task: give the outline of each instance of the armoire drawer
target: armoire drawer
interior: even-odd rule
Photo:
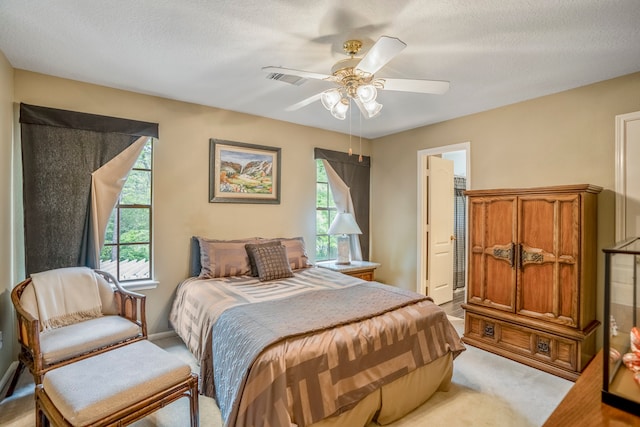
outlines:
[[[543,365],[548,365],[565,370],[577,372],[578,366],[579,342],[547,333],[534,329],[489,317],[480,316],[467,312],[465,318],[465,331],[463,341],[501,355],[544,370]],[[574,378],[575,374],[568,377]]]

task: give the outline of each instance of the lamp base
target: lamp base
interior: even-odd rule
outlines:
[[[348,235],[339,235],[337,238],[337,242],[338,256],[336,262],[337,265],[347,265],[351,264],[350,257],[350,239]]]

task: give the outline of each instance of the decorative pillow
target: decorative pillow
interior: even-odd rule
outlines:
[[[304,238],[302,237],[294,237],[296,238],[291,238],[277,239],[287,248],[288,259],[292,270],[307,268],[313,265],[310,263],[306,252]]]
[[[288,260],[286,247],[282,245],[273,246],[259,245],[250,248],[247,252],[252,252],[257,267],[259,280],[264,281],[274,280],[284,278],[293,277],[293,273],[289,264]]]
[[[250,242],[255,243],[259,241],[255,239],[229,240],[215,240],[203,238],[198,238],[200,244],[201,266],[200,278],[213,278],[233,276],[247,275],[251,272],[250,264],[247,252],[244,246]]]
[[[250,275],[254,277],[259,277],[257,266],[255,261],[254,252],[252,249],[258,246],[280,246],[281,244],[279,241],[275,240],[273,241],[268,241],[264,243],[251,243],[245,244],[245,248],[247,252],[249,258],[250,266]]]

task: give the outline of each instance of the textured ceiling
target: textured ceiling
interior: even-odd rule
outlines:
[[[261,67],[271,65],[329,74],[333,63],[346,57],[341,50],[342,42],[353,37],[363,41],[365,51],[383,34],[404,40],[408,47],[377,73],[376,77],[449,80],[452,88],[442,96],[381,90],[378,99],[384,106],[379,117],[361,121],[356,113],[352,119],[353,133],[373,138],[640,71],[640,0],[398,0],[394,1],[334,0],[225,1],[199,0],[0,0],[0,48],[14,68],[251,114],[340,132],[349,133],[349,119],[342,122],[332,117],[318,101],[291,113],[285,108],[332,86],[329,82],[310,80],[299,86],[267,79]]]

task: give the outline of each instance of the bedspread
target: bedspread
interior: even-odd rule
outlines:
[[[226,426],[304,426],[348,410],[373,391],[450,352],[455,356],[464,349],[459,337],[442,309],[423,296],[397,288],[369,282],[323,269],[312,268],[296,273],[295,278],[263,283],[247,276],[212,280],[190,279],[180,284],[170,317],[175,329],[201,363],[202,393],[213,395],[214,370],[216,397]],[[234,350],[229,337],[237,337],[242,345]],[[294,299],[306,301],[299,305],[293,304]]]
[[[211,332],[213,325],[222,312],[228,308],[238,305],[285,298],[322,289],[334,289],[358,285],[362,283],[361,279],[319,268],[309,268],[296,271],[294,277],[265,283],[252,276],[239,276],[210,279],[188,278],[178,286],[170,314],[170,322],[172,326],[198,361],[200,366],[200,393],[210,397],[215,397],[215,389],[213,383],[212,357],[211,353],[212,343]]]

